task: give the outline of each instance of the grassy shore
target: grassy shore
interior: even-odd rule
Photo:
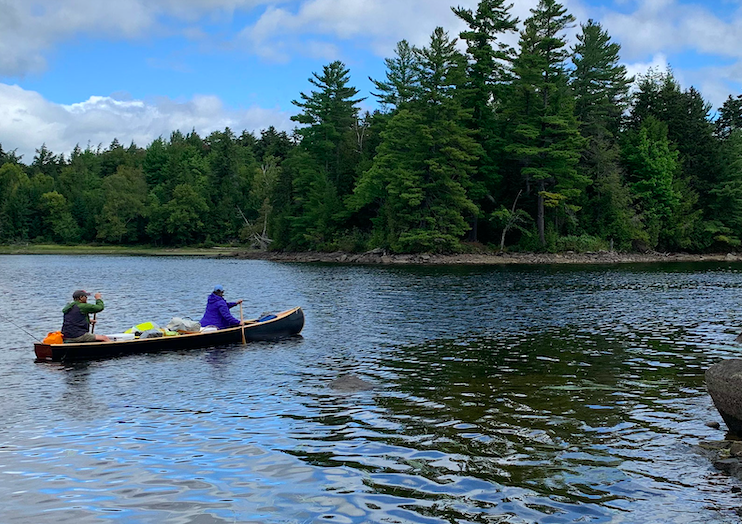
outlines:
[[[105,255],[130,256],[203,256],[207,257],[224,256],[233,256],[238,253],[242,253],[246,249],[227,246],[220,246],[209,248],[195,248],[191,247],[177,248],[163,248],[143,246],[80,245],[72,246],[46,244],[16,244],[12,245],[0,245],[0,254],[7,255]]]

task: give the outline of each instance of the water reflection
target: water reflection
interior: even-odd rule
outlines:
[[[384,393],[375,396],[376,416],[368,417],[369,409],[339,409],[333,396],[324,398],[322,423],[333,429],[312,446],[303,446],[297,455],[314,465],[328,467],[339,463],[368,474],[364,484],[376,494],[407,498],[417,513],[451,522],[511,522],[515,514],[525,522],[615,521],[617,510],[643,514],[643,522],[673,522],[677,501],[666,497],[668,489],[684,492],[686,511],[699,511],[725,496],[724,488],[708,492],[705,467],[692,472],[676,466],[679,461],[688,463],[691,447],[674,444],[679,436],[701,438],[706,432],[697,421],[687,420],[688,412],[705,394],[697,359],[703,358],[697,347],[678,352],[664,340],[655,340],[657,333],[636,333],[644,341],[637,346],[620,341],[614,334],[591,334],[561,327],[541,333],[472,338],[465,341],[438,340],[396,349],[380,360],[379,382],[385,383]],[[364,445],[328,447],[327,441],[347,442],[362,438]],[[695,401],[677,402],[681,396],[695,397]]]
[[[732,340],[742,326],[737,300],[742,284],[738,265],[585,267],[425,268],[298,265],[246,261],[104,257],[0,257],[0,316],[11,316],[28,330],[43,333],[57,328],[69,290],[81,287],[104,291],[107,307],[99,328],[112,333],[148,319],[163,323],[173,316],[197,318],[214,281],[246,301],[246,314],[303,305],[307,318],[304,339],[129,357],[76,364],[34,364],[29,337],[12,326],[0,323],[0,420],[0,522],[7,522],[342,522],[499,523],[566,522],[734,523],[740,499],[729,490],[737,482],[718,476],[694,446],[699,439],[723,437],[703,424],[718,417],[704,389],[703,373],[710,364],[739,352]],[[356,391],[333,388],[333,381],[347,374],[359,377],[375,387]]]

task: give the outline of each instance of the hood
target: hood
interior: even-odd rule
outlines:
[[[213,293],[209,295],[208,300],[208,304],[213,304],[217,302],[224,301],[225,301],[225,299]]]
[[[77,302],[71,302],[64,306],[64,308],[62,310],[63,313],[67,313]]]

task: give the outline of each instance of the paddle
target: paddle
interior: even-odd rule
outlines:
[[[91,334],[94,334],[95,326],[95,322],[93,322],[91,324]],[[93,321],[95,321],[97,313],[94,313],[93,317]]]
[[[241,327],[242,343],[244,346],[246,343],[243,316],[243,310],[242,303],[239,304],[240,310],[240,323]]]

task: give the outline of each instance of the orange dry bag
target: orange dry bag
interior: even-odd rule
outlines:
[[[45,344],[63,344],[63,337],[61,331],[56,332],[49,332],[47,336],[41,341]]]

